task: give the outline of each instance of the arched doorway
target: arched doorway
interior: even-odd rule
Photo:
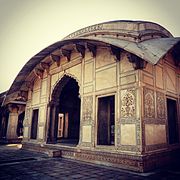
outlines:
[[[79,90],[79,86],[76,80],[66,75],[65,75],[56,86],[53,91],[52,96],[52,103],[50,113],[50,129],[49,136],[55,136],[51,138],[50,142],[56,143],[60,143],[72,145],[77,145],[79,141],[80,118],[80,105]]]

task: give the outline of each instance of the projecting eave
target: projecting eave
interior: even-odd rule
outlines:
[[[171,49],[179,42],[180,42],[180,37],[176,38],[162,38],[147,40],[139,43],[135,42],[128,41],[115,38],[96,37],[91,37],[90,40],[99,41],[118,47],[127,51],[138,56],[139,57],[150,63],[154,65],[157,64],[160,59]],[[88,39],[90,38],[86,38],[86,40]],[[80,37],[79,39],[81,39]],[[84,39],[83,37],[82,39]]]
[[[144,60],[154,65],[158,63],[158,62],[169,50],[173,49],[174,46],[180,42],[180,38],[161,38],[148,40],[141,42],[133,42],[110,37],[79,37],[77,38],[68,39],[60,41],[59,41],[51,45],[44,49],[33,57],[26,63],[17,76],[14,81],[6,95],[5,99],[4,104],[6,104],[11,101],[16,99],[18,93],[21,89],[21,87],[26,80],[26,79],[36,66],[40,63],[48,56],[56,50],[62,48],[67,45],[72,44],[84,43],[84,44],[88,42],[89,43],[97,45],[103,43],[117,47],[133,54],[134,54]],[[178,47],[179,49],[179,44]]]

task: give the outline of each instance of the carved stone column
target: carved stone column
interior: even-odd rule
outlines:
[[[17,131],[18,117],[18,113],[19,107],[16,105],[10,104],[8,107],[9,111],[10,111],[9,115],[8,124],[6,137],[8,142],[17,142],[18,140]]]
[[[58,104],[57,104],[53,102],[51,102],[48,108],[49,108],[49,118],[48,133],[47,142],[50,143],[56,143],[57,139],[57,125],[58,115],[57,110],[58,112],[58,106],[59,108]]]

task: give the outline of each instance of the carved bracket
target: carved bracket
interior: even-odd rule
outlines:
[[[41,61],[40,66],[44,71],[45,69],[48,74],[49,72],[49,64],[42,62]]]
[[[111,52],[115,58],[115,59],[120,61],[122,49],[112,45],[110,46],[111,48]]]
[[[92,54],[93,58],[97,57],[96,56],[97,50],[97,46],[93,44],[89,43],[87,43],[87,47]]]
[[[41,70],[37,68],[36,67],[33,71],[36,76],[41,79],[43,78],[43,70]]]
[[[147,63],[146,61],[135,55],[131,53],[129,53],[128,56],[129,62],[133,63],[133,66],[135,70],[140,69],[142,69],[146,67]]]
[[[61,55],[66,57],[69,62],[71,58],[71,50],[61,49],[60,48],[60,53]]]
[[[85,57],[85,46],[84,45],[76,44],[76,50],[80,53],[83,58]]]
[[[56,63],[59,68],[60,64],[60,56],[52,54],[50,54],[50,57],[53,62],[57,62]]]

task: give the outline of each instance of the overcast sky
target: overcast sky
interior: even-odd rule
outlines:
[[[98,23],[113,20],[139,20],[152,21],[162,25],[170,31],[175,36],[180,36],[180,0],[0,0],[0,92],[8,90],[18,73],[27,61],[41,50],[53,43],[60,40],[65,36],[81,28]]]

